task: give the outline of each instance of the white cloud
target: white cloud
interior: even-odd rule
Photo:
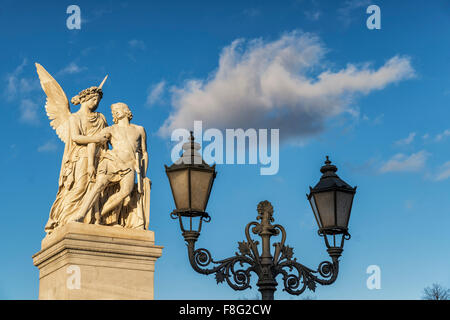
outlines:
[[[369,124],[374,125],[380,125],[383,121],[384,115],[383,113],[378,115],[375,118],[371,119],[368,115],[364,114],[363,114],[361,118],[363,121],[367,121]]]
[[[146,103],[147,106],[155,105],[154,104],[161,100],[163,94],[164,94],[166,83],[164,80],[161,81],[153,85],[149,88]]]
[[[5,79],[6,81],[6,86],[4,92],[5,97],[6,96],[7,100],[12,101],[20,95],[26,94],[30,92],[39,88],[39,84],[37,79],[23,77],[23,73],[24,69],[28,64],[27,59],[23,59],[22,63],[16,67],[14,71],[6,75]]]
[[[259,9],[255,8],[247,8],[249,9],[245,9],[243,12],[244,15],[250,17],[255,17],[261,15],[261,13]]]
[[[86,67],[81,67],[76,64],[78,63],[72,62],[64,68],[58,72],[59,75],[70,74],[74,74],[79,73],[87,69]]]
[[[407,138],[401,139],[395,142],[395,144],[400,146],[403,145],[408,145],[412,143],[416,135],[416,133],[415,132],[411,132],[408,136]]]
[[[322,131],[326,120],[343,113],[351,111],[350,105],[355,94],[367,94],[374,90],[382,89],[388,85],[414,76],[414,71],[407,57],[394,56],[378,69],[371,68],[370,64],[359,66],[350,63],[344,68],[335,72],[323,67],[326,63],[324,56],[327,50],[316,36],[296,31],[282,35],[279,39],[268,42],[258,39],[247,41],[240,39],[234,41],[221,51],[218,69],[206,79],[190,79],[181,87],[172,87],[172,103],[175,108],[158,132],[167,137],[175,128],[191,128],[194,120],[203,120],[205,127],[224,128],[279,128],[282,139],[305,137]]]
[[[448,179],[450,176],[450,161],[448,161],[442,165],[439,169],[439,171],[434,178],[435,181],[440,181]]]
[[[380,170],[381,173],[394,172],[413,172],[421,170],[425,165],[427,158],[431,155],[427,152],[423,150],[416,153],[414,153],[408,156],[404,154],[400,153],[396,154],[381,167]]]
[[[305,11],[304,14],[306,18],[312,21],[318,21],[321,15],[321,11],[317,10],[315,11]]]
[[[104,16],[113,12],[113,8],[111,7],[107,7],[103,5],[102,7],[97,9],[89,10],[87,14],[83,13],[81,14],[82,25],[89,23],[91,23],[100,19]]]
[[[35,124],[39,123],[39,118],[37,113],[38,109],[38,105],[36,103],[29,99],[22,99],[19,107],[21,115],[20,118],[21,121],[30,124]]]
[[[38,105],[33,101],[32,97],[34,91],[38,91],[40,88],[38,77],[35,73],[33,77],[28,78],[24,75],[26,70],[28,72],[28,59],[23,59],[21,64],[16,67],[13,72],[6,74],[5,80],[6,82],[6,86],[3,93],[6,97],[6,98],[10,103],[15,105],[15,109],[18,109],[20,115],[19,120],[22,122],[35,125],[39,123],[38,110]]]
[[[384,118],[384,113],[383,113],[379,115],[373,120],[373,124],[378,125],[382,123]]]
[[[344,23],[345,27],[346,26],[350,25],[351,22],[355,20],[355,16],[354,11],[358,9],[362,11],[358,14],[355,15],[359,17],[363,15],[367,12],[362,8],[366,8],[373,3],[372,2],[371,0],[346,0],[343,4],[337,11],[339,20]]]
[[[442,140],[446,137],[450,135],[450,130],[448,129],[445,130],[445,131],[437,135],[436,134],[435,141],[437,141],[438,142]]]
[[[52,152],[57,150],[57,145],[52,139],[44,144],[38,147],[37,151],[40,152]]]
[[[145,51],[146,49],[146,45],[144,41],[136,39],[133,39],[128,42],[129,47],[129,51],[127,54],[128,58],[130,58],[133,62],[137,62],[136,55],[138,52]]]
[[[133,39],[128,42],[128,43],[131,48],[134,48],[144,50],[146,49],[146,45],[145,45],[144,41],[135,39]]]

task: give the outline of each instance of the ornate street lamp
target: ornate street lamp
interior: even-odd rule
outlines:
[[[244,290],[250,287],[251,272],[255,273],[258,278],[257,284],[263,300],[273,300],[277,285],[276,277],[281,275],[285,291],[294,295],[299,295],[307,289],[314,291],[317,284],[330,285],[337,279],[339,268],[339,258],[342,254],[344,238],[348,238],[348,219],[350,215],[351,205],[356,188],[351,188],[336,176],[337,167],[331,165],[327,157],[326,165],[321,170],[324,175],[308,197],[319,225],[319,234],[325,236],[327,248],[332,261],[322,261],[315,271],[299,263],[293,256],[293,248],[285,245],[286,235],[284,227],[278,224],[273,225],[273,207],[269,201],[263,201],[258,204],[256,221],[250,222],[245,229],[246,241],[238,242],[238,251],[234,256],[221,260],[214,260],[208,250],[203,248],[195,249],[195,244],[200,234],[202,221],[209,222],[211,217],[205,212],[215,175],[215,167],[207,165],[198,153],[199,145],[195,143],[191,132],[190,141],[183,145],[184,152],[181,158],[171,166],[166,168],[176,206],[171,215],[173,219],[179,219],[182,234],[188,246],[188,255],[191,266],[196,272],[207,275],[214,273],[217,283],[227,282],[233,290]],[[327,236],[335,237],[342,234],[341,244],[329,243]],[[273,244],[273,255],[271,249],[271,237],[281,236],[280,241]],[[189,218],[189,229],[184,228],[182,218]],[[198,228],[193,228],[192,218],[199,218]],[[250,233],[261,237],[261,243],[252,239]]]
[[[350,235],[348,232],[348,225],[354,196],[356,192],[356,187],[352,187],[338,177],[337,173],[337,167],[332,164],[327,155],[325,164],[320,170],[323,174],[320,180],[314,188],[310,188],[310,193],[307,197],[310,203],[316,219],[319,229],[318,234],[324,237],[327,248],[330,255],[335,255],[340,256],[343,250],[344,240],[350,239]]]
[[[205,163],[199,153],[200,145],[194,142],[193,132],[190,132],[189,142],[183,144],[182,148],[184,151],[181,157],[173,164],[169,167],[165,166],[166,171],[170,184],[176,207],[176,208],[171,214],[173,219],[179,219],[181,229],[184,237],[197,239],[201,231],[202,221],[210,222],[210,216],[205,211],[216,174],[215,165],[211,166]],[[189,224],[189,229],[184,226]]]

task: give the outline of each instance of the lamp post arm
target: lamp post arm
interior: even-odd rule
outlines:
[[[295,258],[293,260],[287,259],[278,263],[274,268],[275,273],[283,276],[284,291],[286,291],[290,294],[299,295],[304,292],[306,288],[314,292],[316,288],[317,284],[324,285],[329,285],[335,282],[337,278],[339,270],[339,263],[338,259],[333,257],[333,262],[325,261],[321,262],[316,270],[313,270],[297,262]],[[295,269],[295,273],[291,272]]]
[[[333,262],[325,261],[319,264],[317,271],[315,271],[315,273],[319,273],[324,279],[323,279],[316,277],[315,280],[318,283],[322,285],[329,285],[335,282],[338,276],[339,270],[339,260],[334,258],[333,257]]]
[[[198,238],[199,233],[192,231],[186,231],[183,234],[187,243],[189,260],[192,267],[198,273],[206,275],[215,274],[216,282],[219,283],[226,281],[231,288],[235,290],[244,290],[248,288],[251,288],[250,283],[251,272],[257,272],[258,267],[250,252],[243,254],[236,253],[236,255],[222,260],[217,261],[213,259],[209,250],[203,248],[195,249],[195,243]],[[241,244],[246,242],[242,242],[239,246],[241,251]],[[209,264],[213,267],[208,268]]]

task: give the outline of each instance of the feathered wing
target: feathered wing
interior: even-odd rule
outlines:
[[[63,90],[56,80],[39,64],[35,63],[41,86],[47,96],[45,108],[48,117],[51,121],[50,124],[56,132],[59,138],[65,143],[67,143],[69,136],[69,125],[70,107],[69,102]]]

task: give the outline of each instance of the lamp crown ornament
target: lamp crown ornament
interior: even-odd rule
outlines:
[[[190,131],[190,135],[187,142],[182,145],[183,153],[181,157],[174,163],[179,164],[183,163],[186,164],[206,164],[203,160],[201,154],[197,151],[201,149],[201,145],[194,141],[195,140],[192,131]]]
[[[351,186],[341,179],[339,177],[336,173],[339,169],[329,160],[329,156],[326,156],[325,164],[321,167],[320,171],[322,175],[319,181],[314,188],[309,187],[311,191],[324,191],[331,188],[338,188],[344,190],[355,191],[357,187],[353,188]]]
[[[334,175],[335,177],[335,173],[338,170],[336,166],[331,164],[331,161],[329,160],[329,156],[326,156],[326,158],[325,165],[321,167],[320,171],[325,175],[323,176],[330,176]]]
[[[257,220],[267,219],[270,221],[274,221],[273,216],[273,212],[274,212],[272,204],[269,201],[265,200],[263,201],[261,201],[257,206],[257,211],[258,213]]]

